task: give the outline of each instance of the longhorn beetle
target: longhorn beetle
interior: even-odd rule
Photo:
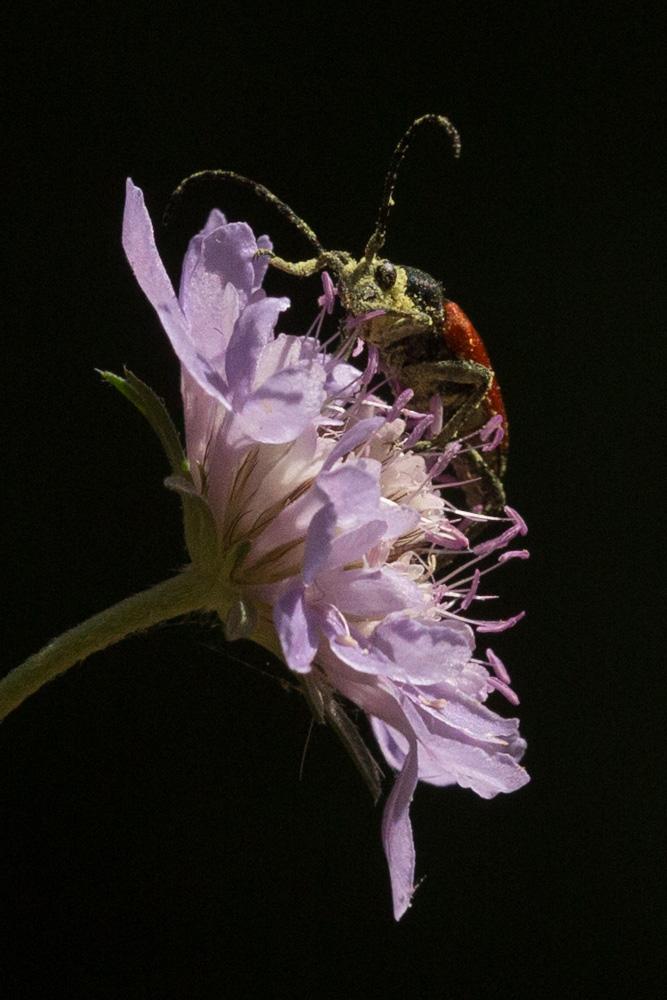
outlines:
[[[359,321],[356,331],[363,340],[378,347],[385,371],[402,387],[414,391],[414,406],[426,411],[434,395],[442,401],[444,425],[427,445],[436,451],[453,439],[471,433],[496,414],[502,417],[505,433],[499,447],[487,453],[469,449],[453,462],[457,473],[466,479],[465,491],[470,502],[481,504],[486,513],[498,513],[504,506],[503,478],[507,457],[507,420],[502,395],[483,341],[462,309],[444,296],[442,285],[428,274],[414,267],[395,264],[381,255],[399,169],[416,130],[427,124],[445,129],[457,158],[461,147],[459,133],[447,118],[432,113],[415,119],[396,146],[385,179],[384,190],[375,228],[359,260],[346,251],[326,250],[310,226],[279,198],[262,185],[230,170],[203,170],[188,177],[176,188],[165,210],[164,222],[187,187],[201,179],[215,178],[229,180],[252,189],[257,196],[270,203],[299,230],[317,253],[311,259],[290,262],[265,249],[259,253],[268,255],[272,267],[294,276],[307,277],[328,268],[334,274],[343,310]]]

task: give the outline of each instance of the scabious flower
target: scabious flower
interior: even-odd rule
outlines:
[[[427,459],[408,450],[427,429],[431,418],[407,410],[408,393],[390,406],[368,388],[378,360],[372,354],[364,373],[343,360],[343,352],[327,354],[316,337],[275,334],[275,327],[289,300],[267,296],[261,287],[267,263],[255,253],[271,244],[243,223],[230,223],[216,210],[187,249],[178,298],[160,260],[141,192],[128,181],[123,240],[128,259],[141,286],[158,313],[180,361],[190,482],[182,485],[205,500],[214,525],[212,543],[203,557],[218,577],[214,604],[230,636],[249,635],[273,651],[304,681],[311,702],[331,705],[331,694],[341,694],[367,714],[384,757],[398,777],[384,807],[383,842],[389,864],[396,919],[407,910],[414,887],[414,849],[408,810],[418,779],[440,785],[456,783],[488,798],[520,787],[529,779],[519,762],[525,748],[516,720],[502,718],[483,704],[495,689],[517,704],[506,669],[492,650],[475,657],[475,632],[501,631],[515,621],[479,621],[468,616],[483,574],[510,556],[525,557],[525,551],[505,549],[526,527],[509,507],[499,534],[472,547],[465,528],[482,514],[457,509],[438,482],[467,443],[453,441],[445,454]],[[333,289],[327,277],[315,333],[333,304]]]
[[[478,590],[483,576],[502,562],[527,553],[506,548],[526,527],[510,507],[501,519],[458,508],[445,479],[452,460],[469,446],[488,447],[498,428],[486,427],[471,440],[454,442],[440,455],[410,450],[435,418],[408,410],[409,392],[386,404],[371,387],[378,361],[372,350],[365,371],[347,363],[351,340],[329,354],[316,336],[333,305],[335,290],[326,275],[320,312],[308,336],[293,336],[274,332],[289,300],[268,296],[261,287],[267,264],[256,250],[271,247],[267,237],[256,238],[246,223],[229,223],[217,209],[187,248],[178,297],[160,259],[141,191],[128,180],[122,243],[138,282],[156,310],[181,364],[189,475],[172,477],[169,484],[204,501],[213,527],[206,543],[190,553],[216,580],[209,603],[219,612],[229,637],[248,635],[279,655],[304,686],[314,711],[332,722],[338,694],[367,714],[384,758],[397,777],[386,802],[381,833],[390,871],[395,917],[403,916],[414,890],[414,847],[408,809],[418,781],[467,787],[486,799],[521,787],[529,778],[519,763],[525,748],[516,719],[505,719],[484,704],[494,690],[517,704],[505,666],[492,650],[475,654],[475,633],[501,631],[517,620],[491,621],[472,616],[471,607],[485,600]],[[499,531],[475,546],[467,530],[476,519]],[[364,768],[363,752],[345,725],[338,732]]]
[[[135,376],[100,373],[144,414],[160,438],[172,470],[166,484],[181,494],[190,564],[175,576],[125,599],[60,635],[0,680],[0,721],[43,685],[98,650],[160,622],[200,610],[218,612],[229,638],[250,637],[282,658],[316,717],[332,727],[377,798],[380,770],[341,701],[345,699],[366,713],[382,754],[397,776],[385,804],[382,833],[390,871],[395,917],[403,916],[414,890],[414,848],[408,809],[418,781],[466,786],[486,798],[518,788],[529,779],[519,763],[525,748],[516,720],[499,716],[484,704],[494,691],[517,704],[507,670],[493,650],[475,654],[475,635],[504,631],[519,619],[490,620],[471,611],[490,597],[480,591],[481,578],[509,559],[528,556],[522,548],[507,548],[527,530],[518,513],[506,506],[504,517],[489,517],[469,505],[476,492],[466,451],[496,448],[502,433],[498,417],[438,452],[423,437],[440,433],[444,407],[435,399],[427,415],[409,409],[411,392],[396,386],[393,403],[378,396],[379,356],[371,347],[364,371],[347,362],[363,349],[353,330],[377,313],[348,318],[332,352],[320,344],[319,334],[335,303],[336,289],[325,273],[319,313],[306,336],[276,334],[275,327],[289,300],[267,296],[261,287],[267,264],[257,250],[269,248],[269,241],[214,211],[187,250],[178,297],[160,260],[141,191],[128,181],[123,231],[124,250],[142,288],[157,311],[181,364],[187,457],[162,401]]]

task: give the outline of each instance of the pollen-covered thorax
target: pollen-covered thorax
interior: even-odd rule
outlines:
[[[369,259],[364,257],[357,261],[346,262],[339,272],[339,286],[341,302],[344,308],[351,316],[362,320],[358,327],[359,337],[381,348],[411,335],[432,330],[442,317],[442,288],[431,276],[414,268],[397,265],[388,260],[374,256]]]

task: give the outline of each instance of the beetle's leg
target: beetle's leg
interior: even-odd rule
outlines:
[[[470,484],[461,486],[467,501],[471,508],[481,506],[484,513],[492,515],[499,515],[503,513],[506,500],[503,484],[484,454],[474,449],[470,449],[459,457],[454,459],[452,464],[456,473],[462,480],[471,479]],[[467,532],[468,536],[475,535],[483,527],[483,523],[472,521]]]
[[[366,744],[357,727],[347,714],[332,692],[329,697],[325,699],[325,720],[335,732],[344,748],[348,753],[369,790],[376,804],[382,791],[382,771]]]
[[[443,428],[431,443],[432,448],[444,447],[445,444],[459,436],[466,427],[471,417],[485,398],[493,382],[494,374],[492,370],[477,362],[465,359],[446,359],[437,361],[408,365],[402,369],[399,376],[401,382],[415,391],[415,401],[418,406],[436,395],[441,396],[446,410],[448,397],[454,394],[463,395],[463,399],[453,404],[454,408],[447,418]]]
[[[316,273],[326,265],[322,263],[320,257],[298,262],[293,262],[287,261],[277,256],[271,250],[262,248],[256,251],[255,257],[267,257],[271,267],[297,277],[308,277]]]
[[[311,276],[327,268],[331,268],[334,274],[338,274],[341,267],[345,265],[351,258],[346,252],[338,251],[324,251],[317,257],[303,261],[291,262],[277,256],[271,249],[261,248],[255,252],[255,257],[268,257],[270,266],[290,275],[303,278]]]
[[[381,793],[382,771],[364,741],[355,724],[345,711],[332,690],[319,671],[315,670],[301,676],[303,692],[310,707],[315,721],[329,724],[342,743],[369,789],[376,804]]]
[[[494,378],[493,371],[480,363],[466,359],[445,359],[437,361],[411,365],[402,368],[400,382],[414,389],[417,403],[423,405],[423,401],[437,394],[443,399],[446,415],[448,408],[448,397],[457,394],[464,397],[456,401],[446,418],[443,428],[432,440],[421,442],[421,450],[439,450],[468,430],[472,418],[486,396]],[[484,454],[474,449],[470,449],[453,461],[454,467],[458,469],[464,478],[473,480],[468,486],[463,487],[467,502],[473,507],[481,505],[485,513],[494,514],[501,513],[506,502],[502,483],[493,465]]]

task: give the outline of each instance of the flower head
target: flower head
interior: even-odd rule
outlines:
[[[354,332],[331,354],[322,347],[317,335],[334,303],[335,290],[327,276],[314,326],[305,337],[275,333],[288,299],[267,296],[261,287],[267,263],[256,252],[271,245],[266,237],[256,239],[246,223],[230,223],[216,210],[187,249],[178,297],[160,260],[141,191],[128,181],[123,234],[124,249],[141,287],[157,311],[181,364],[190,488],[208,504],[215,530],[207,559],[219,582],[216,606],[230,636],[249,635],[280,656],[315,703],[329,704],[336,692],[363,710],[370,720],[379,748],[397,777],[385,806],[382,833],[390,870],[396,919],[407,910],[414,888],[414,852],[409,807],[417,782],[461,785],[486,798],[521,787],[529,779],[519,763],[525,747],[515,719],[505,719],[485,705],[495,691],[517,704],[506,668],[492,650],[475,654],[475,633],[501,631],[518,620],[488,621],[470,612],[487,598],[480,593],[481,579],[504,560],[527,553],[506,548],[526,527],[510,507],[503,519],[459,509],[445,480],[449,464],[467,447],[488,447],[496,437],[496,426],[482,428],[471,441],[453,441],[443,453],[414,453],[411,449],[437,418],[408,410],[410,392],[387,404],[371,387],[378,359],[372,350],[365,371],[345,361],[354,348]],[[475,546],[467,529],[474,520],[488,523],[497,532]]]

